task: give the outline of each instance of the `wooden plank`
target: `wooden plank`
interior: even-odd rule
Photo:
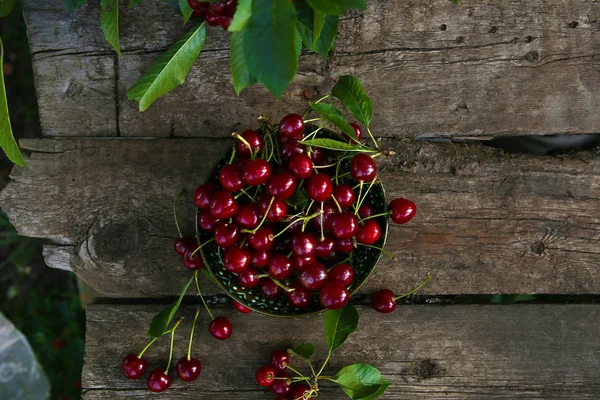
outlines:
[[[600,308],[594,305],[453,306],[401,306],[393,314],[384,316],[364,307],[360,307],[361,319],[358,329],[331,359],[331,365],[325,369],[325,374],[332,375],[341,367],[358,362],[367,362],[377,367],[392,384],[382,399],[592,399],[600,397],[600,345],[598,341]],[[266,363],[272,350],[311,341],[318,346],[315,360],[324,360],[324,343],[322,317],[294,320],[279,319],[254,314],[240,315],[228,306],[217,307],[216,314],[229,316],[233,325],[233,335],[228,342],[218,342],[208,334],[206,312],[201,315],[195,336],[193,353],[203,362],[203,372],[196,382],[187,384],[175,379],[168,399],[185,399],[209,397],[213,399],[262,399],[271,396],[254,382],[255,370]],[[86,358],[83,373],[83,398],[87,400],[118,398],[144,399],[151,396],[143,381],[129,381],[120,374],[120,361],[127,352],[138,352],[146,343],[145,331],[154,313],[160,310],[159,306],[94,305],[87,309]],[[176,337],[174,355],[177,359],[186,354],[193,309],[189,308],[184,314],[186,318]],[[148,351],[149,369],[166,366],[168,355],[168,340],[164,340]],[[329,384],[323,384],[323,395],[328,399],[348,398]],[[295,362],[295,366],[303,370],[305,365]]]
[[[402,140],[382,140],[382,147],[396,151],[397,155],[377,158],[389,198],[406,197],[415,201],[420,212],[411,224],[391,227],[387,248],[397,256],[397,262],[382,259],[376,272],[364,288],[365,294],[385,286],[402,293],[420,282],[429,270],[434,277],[423,293],[430,294],[497,293],[600,293],[600,253],[597,245],[600,234],[600,160],[598,152],[582,152],[564,157],[513,156],[483,147],[458,144],[435,144]],[[178,293],[185,278],[180,260],[171,249],[177,233],[172,218],[172,201],[182,188],[189,194],[180,202],[179,211],[183,231],[193,233],[194,208],[189,195],[203,180],[229,141],[209,139],[47,139],[22,141],[23,147],[31,152],[28,169],[16,168],[12,175],[14,180],[0,195],[0,203],[21,235],[50,238],[54,245],[46,249],[45,257],[52,266],[72,269],[102,293],[126,296],[151,296]]]
[[[100,31],[96,0],[73,15],[67,14],[59,0],[41,2],[28,0],[25,9],[33,52],[44,131],[50,135],[74,135],[78,126],[66,130],[60,116],[65,112],[68,121],[84,120],[92,113],[93,121],[102,121],[102,114],[111,122],[117,109],[119,125],[113,136],[213,136],[226,137],[232,129],[252,124],[257,114],[266,113],[277,119],[286,113],[305,108],[304,89],[311,88],[315,96],[328,92],[336,76],[349,73],[357,74],[374,98],[374,131],[381,136],[469,136],[484,137],[521,134],[600,133],[600,115],[594,111],[600,107],[599,55],[600,51],[600,3],[588,0],[534,0],[526,2],[503,1],[485,2],[466,0],[459,9],[446,0],[418,0],[413,2],[381,0],[369,1],[369,12],[348,14],[341,23],[336,52],[326,63],[314,55],[302,55],[298,75],[279,103],[262,88],[251,88],[240,98],[235,97],[231,84],[228,63],[227,34],[219,29],[210,29],[204,52],[190,73],[187,84],[160,100],[146,113],[138,114],[137,103],[127,100],[126,90],[182,31],[181,19],[160,0],[146,1],[135,9],[121,7],[123,56],[116,65],[117,74],[106,69],[106,79],[114,78],[115,107],[96,106],[96,99],[79,99],[90,107],[63,110],[57,102],[56,93],[63,93],[75,76],[82,73],[95,77],[97,66],[87,62],[92,54],[114,58]],[[47,53],[69,58],[64,73],[57,76],[43,75]],[[79,135],[107,135],[107,127],[97,123],[79,131]],[[56,26],[48,21],[63,21]],[[45,109],[58,111],[55,116]]]

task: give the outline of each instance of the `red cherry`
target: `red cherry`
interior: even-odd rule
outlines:
[[[292,259],[294,264],[295,265],[297,270],[301,272],[302,271],[308,266],[316,262],[316,260],[315,256],[303,257],[298,257],[297,255],[293,255]]]
[[[197,188],[194,194],[194,201],[197,207],[201,209],[207,209],[210,207],[211,201],[212,196],[217,193],[218,190],[216,185],[211,183],[206,184],[202,185]]]
[[[355,195],[352,186],[345,184],[341,184],[333,189],[333,195],[339,204],[342,208],[346,208],[351,207],[355,200]]]
[[[321,305],[328,309],[338,309],[344,307],[348,303],[350,296],[348,290],[344,287],[336,283],[327,283],[321,290],[319,297]]]
[[[393,222],[397,224],[403,224],[408,222],[415,216],[416,212],[416,205],[411,201],[403,198],[399,198],[394,200],[389,204],[390,216]]]
[[[354,270],[350,265],[346,263],[342,263],[335,266],[329,271],[329,281],[336,283],[344,287],[348,287],[352,284],[354,277]]]
[[[313,163],[311,159],[308,155],[304,154],[294,153],[289,159],[287,163],[287,167],[290,172],[295,176],[300,179],[306,179],[310,177],[313,172]]]
[[[353,178],[358,181],[369,182],[375,178],[377,174],[377,168],[375,162],[372,157],[364,153],[360,153],[354,156],[350,163],[350,172]]]
[[[358,124],[354,123],[350,123],[349,125],[353,128],[358,139],[358,143],[356,140],[350,139],[349,143],[354,144],[360,144],[359,142],[361,141],[363,134],[362,130]]]
[[[211,2],[213,3],[209,3],[209,8],[212,13],[219,15],[223,15],[223,14],[225,10],[226,6],[225,2]]]
[[[323,173],[311,176],[308,181],[306,186],[308,197],[312,200],[319,202],[324,202],[328,200],[331,196],[333,192],[333,187],[330,177]]]
[[[358,227],[358,220],[356,216],[350,212],[347,211],[340,214],[335,214],[330,217],[330,228],[333,235],[340,239],[347,239],[351,238],[356,234]]]
[[[215,225],[213,231],[215,242],[218,246],[226,248],[233,246],[237,241],[239,237],[239,229],[236,223],[230,223],[226,221],[218,221]]]
[[[374,215],[374,211],[371,205],[367,204],[362,204],[359,209],[358,212],[358,216],[362,219],[364,219]]]
[[[255,233],[247,235],[248,242],[253,249],[258,250],[268,250],[272,248],[274,243],[273,233],[272,229],[267,226],[262,226]]]
[[[200,361],[194,358],[186,359],[188,358],[182,358],[177,362],[176,366],[176,370],[178,375],[183,381],[190,382],[196,380],[200,374],[202,369]]]
[[[246,229],[254,229],[258,226],[259,222],[258,208],[255,204],[249,203],[250,204],[245,204],[240,207],[235,219],[239,226]]]
[[[237,0],[227,0],[223,3],[225,3],[225,7],[223,13],[223,15],[229,16],[233,16],[235,13],[237,6]]]
[[[299,276],[299,280],[304,287],[309,290],[318,290],[322,288],[326,283],[328,279],[328,274],[327,270],[323,264],[319,263],[314,263],[306,268]]]
[[[189,236],[184,237],[176,240],[175,243],[175,249],[176,253],[182,257],[183,257],[187,251],[191,250],[195,250],[198,246],[197,244],[197,240],[193,237]]]
[[[267,278],[263,278],[260,282],[260,289],[262,294],[266,299],[273,300],[281,295],[282,289],[274,283],[271,279]]]
[[[215,339],[223,340],[227,340],[231,336],[232,332],[232,326],[229,320],[225,317],[218,317],[212,321],[209,327],[210,332]]]
[[[284,350],[276,350],[271,353],[270,359],[270,363],[273,368],[277,371],[284,371],[290,362],[290,358],[288,352]]]
[[[322,258],[326,258],[330,256],[334,252],[335,248],[335,242],[334,238],[327,234],[322,240],[318,237],[315,249],[315,256]]]
[[[242,179],[239,169],[232,165],[226,165],[221,168],[219,175],[219,180],[223,188],[231,192],[238,191],[244,187],[244,182]]]
[[[349,253],[353,251],[355,247],[352,238],[348,238],[350,239],[336,239],[336,243],[335,247],[336,251],[340,252],[341,253]]]
[[[211,26],[215,27],[221,25],[220,16],[210,12],[209,11],[206,15],[206,22]]]
[[[288,211],[288,207],[284,200],[279,199],[275,197],[272,203],[266,218],[267,222],[279,222],[286,217]],[[268,209],[268,202],[267,207]],[[258,206],[261,207],[261,205]],[[264,216],[264,211],[263,214]]]
[[[296,114],[289,114],[284,116],[280,122],[279,129],[279,134],[285,137],[292,138],[301,139],[304,131],[304,123],[301,115]]]
[[[270,250],[254,250],[251,254],[252,256],[251,261],[251,265],[255,267],[262,268],[266,267],[267,266],[269,262],[271,257],[271,253]]]
[[[229,16],[221,16],[220,19],[220,23],[222,28],[226,31],[227,31],[232,22],[233,18]]]
[[[293,253],[299,257],[307,257],[311,256],[315,253],[316,245],[316,240],[310,233],[302,233],[297,233],[293,236],[291,244]]]
[[[122,364],[122,369],[123,373],[127,378],[132,379],[139,379],[145,372],[147,367],[147,363],[144,359],[139,358],[134,354],[129,354],[124,357]]]
[[[321,223],[323,223],[323,229],[328,230],[329,228],[330,216],[336,212],[336,208],[332,205],[328,203],[323,203],[323,214],[319,215],[311,220],[313,224],[319,231],[321,228]],[[317,212],[321,208],[319,205],[315,205],[311,210],[311,213]]]
[[[253,186],[257,186],[262,184],[266,182],[270,179],[272,169],[270,165],[266,160],[262,159],[258,159],[247,162],[244,166],[242,170],[242,178],[247,185]]]
[[[298,282],[294,282],[290,287],[295,290],[287,292],[287,297],[288,301],[292,306],[296,308],[303,309],[307,308],[311,305],[312,301],[312,297],[309,291],[305,288]]]
[[[274,368],[270,366],[265,366],[259,368],[256,373],[256,380],[258,384],[264,387],[269,387],[275,382],[276,372]]]
[[[269,263],[269,267],[268,271],[270,276],[275,279],[281,280],[286,279],[290,277],[294,271],[294,266],[291,260],[284,255],[279,253],[275,253],[272,257]]]
[[[323,166],[328,164],[328,153],[325,149],[317,148],[316,147],[311,149],[310,157],[313,162],[313,164],[319,166]]]
[[[290,397],[295,400],[309,400],[313,397],[308,395],[311,393],[311,389],[308,385],[304,384],[297,384],[292,387],[292,389],[290,393]]]
[[[283,171],[279,173],[272,176],[269,180],[266,185],[267,192],[272,196],[278,198],[282,200],[286,200],[290,198],[294,193],[296,189],[296,179],[293,175],[288,172]]]
[[[204,11],[208,10],[208,3],[202,1],[194,0],[188,0],[188,4],[192,10],[197,11]]]
[[[151,371],[148,377],[147,383],[149,388],[152,392],[162,392],[168,389],[172,385],[172,380],[170,376],[166,374],[161,369],[156,369]]]
[[[201,228],[207,231],[211,231],[213,230],[215,225],[218,220],[211,214],[209,210],[203,210],[199,213],[198,218],[198,223]]]
[[[184,256],[183,261],[186,268],[190,270],[198,270],[202,269],[203,266],[204,268],[204,262],[202,257],[199,250],[198,252],[197,250],[196,254],[192,255],[193,251],[189,250]]]
[[[371,303],[373,308],[377,311],[381,313],[388,313],[393,312],[396,308],[396,302],[394,292],[388,289],[383,289],[373,294]]]
[[[259,285],[260,281],[259,275],[259,271],[254,268],[249,268],[239,273],[238,277],[238,281],[240,285],[246,288],[253,288]]]
[[[360,226],[358,228],[356,235],[357,240],[361,243],[368,245],[372,245],[380,239],[381,235],[381,229],[379,225],[376,221],[371,219],[366,221]]]
[[[270,386],[271,391],[276,394],[280,395],[284,395],[289,393],[291,389],[291,380],[287,379],[288,380],[280,379],[276,379],[274,383]],[[279,372],[277,375],[278,378],[288,377],[288,375],[284,372]]]
[[[291,158],[295,154],[305,154],[305,146],[299,143],[297,139],[292,138],[288,138],[280,144],[280,149],[281,155],[284,160]]]
[[[223,262],[225,267],[229,272],[236,273],[240,273],[248,268],[250,264],[251,254],[246,250],[235,247],[232,247],[225,250],[223,258]]]
[[[251,150],[255,155],[263,149],[264,144],[263,140],[257,132],[253,130],[246,130],[240,135],[251,147],[249,148],[242,140],[238,140],[237,145],[237,149],[240,154],[247,156],[251,156]],[[223,21],[223,16],[220,21]],[[231,17],[224,17],[229,18]]]
[[[228,219],[233,217],[237,214],[238,210],[238,204],[230,192],[224,191],[218,191],[211,199],[210,211],[212,215],[218,219]]]
[[[234,308],[239,312],[244,314],[251,313],[252,311],[252,310],[239,302],[235,301],[232,302]]]

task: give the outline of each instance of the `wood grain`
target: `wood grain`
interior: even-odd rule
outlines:
[[[600,22],[600,3],[588,0],[534,0],[526,2],[465,0],[459,9],[446,0],[418,0],[410,2],[399,0],[370,0],[367,13],[349,13],[342,21],[334,55],[325,63],[317,55],[302,55],[298,74],[279,103],[261,87],[249,88],[240,99],[235,97],[229,75],[227,34],[220,29],[210,29],[204,51],[190,73],[186,84],[159,101],[143,115],[137,112],[137,103],[127,100],[126,91],[154,61],[183,31],[181,20],[163,1],[149,0],[134,8],[121,7],[121,36],[123,56],[119,61],[101,35],[97,0],[69,15],[59,0],[39,1],[27,0],[24,7],[32,49],[43,128],[46,135],[93,136],[226,137],[231,130],[251,126],[259,113],[266,113],[276,119],[289,112],[305,109],[304,89],[311,89],[315,97],[329,91],[335,77],[349,73],[357,74],[374,100],[375,116],[373,126],[376,135],[390,137],[484,137],[521,134],[600,133],[600,116],[596,111],[600,105]],[[66,103],[60,99],[66,93],[72,95]],[[86,121],[83,127],[75,121]]]
[[[512,156],[477,145],[437,144],[390,139],[382,141],[383,148],[396,150],[397,155],[377,158],[388,198],[404,197],[414,200],[418,206],[418,215],[410,224],[391,227],[387,247],[399,259],[395,263],[384,258],[364,289],[365,294],[385,286],[402,293],[413,287],[430,271],[434,277],[423,293],[431,294],[496,293],[600,293],[600,254],[597,245],[600,234],[600,159],[597,151],[561,157]],[[21,235],[49,238],[54,244],[46,248],[45,257],[50,266],[70,268],[99,291],[109,294],[127,296],[177,295],[185,279],[184,269],[171,247],[177,234],[172,217],[172,201],[181,188],[188,192],[179,204],[178,213],[184,232],[193,233],[194,207],[189,196],[203,181],[230,141],[205,139],[44,139],[23,141],[22,146],[31,153],[27,169],[17,168],[12,173],[13,181],[0,195],[0,203]]]
[[[361,320],[358,329],[332,358],[330,366],[325,369],[325,374],[332,375],[343,366],[359,362],[372,363],[393,383],[382,399],[596,399],[600,392],[600,377],[599,368],[600,346],[598,342],[600,309],[593,305],[455,306],[401,306],[394,314],[383,315],[360,306]],[[216,307],[216,314],[230,317],[234,328],[233,335],[228,342],[218,342],[208,334],[206,313],[201,314],[195,336],[193,352],[203,363],[203,371],[198,381],[187,385],[176,379],[168,395],[169,399],[209,398],[214,399],[261,399],[274,397],[255,383],[254,374],[257,368],[267,363],[270,351],[310,341],[318,346],[315,360],[324,360],[324,342],[322,316],[298,320],[276,319],[255,314],[241,315],[227,306]],[[120,373],[120,359],[129,352],[137,352],[146,344],[145,332],[152,316],[162,308],[158,306],[122,306],[94,305],[87,310],[86,356],[83,374],[83,399],[135,398],[140,399],[151,397],[144,380],[130,382]],[[186,318],[176,335],[174,356],[176,360],[185,355],[194,308],[188,308],[183,314]],[[168,341],[166,337],[148,351],[149,369],[165,367],[168,356]],[[344,399],[343,392],[328,384],[323,384],[323,396],[328,399]],[[294,360],[293,365],[303,370],[305,366]]]

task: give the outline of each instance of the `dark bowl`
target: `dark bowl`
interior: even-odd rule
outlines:
[[[205,260],[206,268],[218,286],[234,300],[259,313],[280,317],[300,317],[318,313],[325,310],[319,301],[318,293],[314,293],[311,306],[305,309],[298,309],[289,304],[285,295],[280,296],[277,300],[269,300],[263,297],[259,287],[251,288],[245,288],[238,284],[236,275],[225,269],[222,259],[223,252],[213,241],[201,249]],[[351,295],[355,293],[367,280],[374,270],[382,254],[379,250],[359,245],[350,255],[349,264],[353,267],[355,275],[354,280],[349,289]],[[373,206],[374,214],[381,214],[387,212],[387,205],[383,183],[376,183],[372,187],[365,201]],[[220,186],[218,176],[219,169],[227,164],[231,156],[232,148],[220,158],[207,181]],[[384,248],[388,233],[388,222],[386,217],[375,218],[382,230],[382,236],[373,246]],[[213,238],[212,232],[207,232],[197,226],[200,241],[203,243]],[[335,136],[332,132],[327,132],[327,136]],[[328,265],[324,262],[328,269],[337,263]]]

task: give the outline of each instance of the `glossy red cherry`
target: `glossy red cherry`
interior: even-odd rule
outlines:
[[[319,215],[311,220],[314,226],[319,230],[321,229],[321,225],[323,222],[323,230],[329,230],[330,216],[336,212],[336,208],[332,205],[328,203],[323,203],[323,214]],[[311,209],[311,213],[317,212],[321,208],[320,205],[316,205]]]
[[[366,221],[360,226],[358,228],[356,235],[358,242],[368,245],[372,245],[380,239],[381,235],[381,229],[378,223],[375,220],[371,219]]]
[[[213,234],[215,241],[218,246],[227,248],[233,246],[237,241],[239,237],[239,227],[234,223],[230,223],[226,221],[218,221],[215,225],[213,230]]]
[[[344,287],[347,287],[351,285],[354,279],[354,270],[350,265],[346,263],[342,263],[335,266],[329,271],[329,281],[336,283]]]
[[[209,7],[210,11],[217,15],[222,15],[225,11],[226,5],[224,1],[222,2],[215,2],[209,3]]]
[[[314,165],[321,166],[327,165],[328,163],[328,153],[325,149],[313,147],[311,151],[310,156],[311,160],[312,160]]]
[[[257,160],[248,161],[243,167],[241,176],[244,182],[248,185],[253,186],[257,186],[262,184],[266,182],[270,179],[271,175],[272,169],[270,165],[266,160],[262,159],[255,159]]]
[[[388,289],[384,289],[377,292],[373,294],[371,302],[373,308],[377,311],[381,313],[388,313],[393,312],[396,308],[396,302],[394,292]]]
[[[213,216],[218,219],[228,219],[233,217],[237,214],[239,207],[237,202],[234,198],[230,192],[224,191],[219,191],[211,198],[210,211]]]
[[[143,359],[139,358],[134,354],[129,354],[124,357],[122,364],[122,369],[123,373],[127,378],[132,379],[138,379],[145,373],[147,366],[147,362]]]
[[[408,222],[415,216],[416,212],[416,205],[411,201],[403,198],[399,198],[392,201],[389,205],[390,217],[394,223],[399,224],[403,224]]]
[[[267,222],[279,222],[285,218],[288,211],[288,207],[284,200],[279,199],[275,197],[272,203],[266,218]],[[267,207],[262,212],[262,216],[268,207],[269,203],[266,204]],[[259,212],[262,208],[262,204],[259,204]]]
[[[220,26],[220,16],[211,12],[208,12],[206,15],[206,21],[209,25],[214,27],[219,26]]]
[[[299,257],[295,254],[292,258],[292,260],[297,270],[301,272],[302,271],[307,267],[312,264],[316,262],[316,260],[315,256],[303,257]]]
[[[377,174],[377,169],[376,164],[372,157],[364,153],[360,153],[353,157],[350,163],[350,172],[353,178],[358,181],[369,182],[375,178]]]
[[[292,238],[291,246],[293,253],[299,257],[308,257],[314,255],[316,247],[316,241],[312,234],[300,232],[295,234]]]
[[[189,250],[184,256],[183,261],[186,268],[190,270],[198,270],[202,269],[203,266],[204,268],[204,262],[202,257],[200,253],[200,251],[198,251],[194,254],[193,255],[193,251]]]
[[[197,207],[201,209],[207,209],[210,207],[211,201],[212,196],[217,193],[218,190],[216,185],[211,183],[206,184],[202,185],[197,188],[194,194],[194,201]]]
[[[333,195],[339,204],[342,208],[346,208],[351,207],[355,200],[355,195],[352,186],[345,184],[341,184],[333,189]]]
[[[255,267],[262,268],[266,267],[267,266],[269,262],[271,257],[271,253],[270,250],[253,250],[251,254],[252,256],[251,261],[251,265]]]
[[[270,276],[275,279],[281,280],[286,279],[290,277],[294,271],[294,266],[291,260],[284,255],[279,253],[275,253],[272,257],[269,263],[269,267],[268,271]]]
[[[308,395],[311,393],[311,389],[308,385],[304,384],[297,384],[292,387],[290,394],[290,397],[295,400],[309,400],[313,397]]]
[[[308,197],[312,200],[319,202],[324,202],[328,200],[331,196],[333,192],[333,187],[330,177],[323,173],[311,176],[308,181],[306,186]]]
[[[208,3],[203,1],[195,0],[188,0],[188,4],[192,10],[197,11],[204,11],[208,10]]]
[[[356,234],[358,227],[358,220],[356,216],[350,212],[347,211],[340,214],[335,214],[330,217],[330,227],[331,231],[336,238],[341,239],[347,239],[351,238]]]
[[[287,379],[288,380],[280,379],[276,379],[274,383],[270,386],[271,391],[276,394],[280,395],[284,395],[289,393],[291,389],[291,380]],[[288,377],[288,375],[284,372],[280,372],[276,374],[278,378]]]
[[[239,312],[244,314],[251,313],[252,311],[252,310],[239,302],[235,301],[232,302],[234,308]]]
[[[342,253],[348,253],[352,252],[355,248],[352,238],[347,238],[349,239],[336,239],[336,243],[335,248],[336,251]]]
[[[268,387],[272,385],[275,381],[276,373],[275,369],[271,366],[265,366],[259,368],[256,373],[256,380],[258,384],[264,387]]]
[[[328,272],[324,265],[320,263],[314,263],[306,268],[300,275],[299,278],[300,283],[308,290],[318,290],[322,288],[326,283],[328,279]]]
[[[210,333],[217,339],[222,340],[226,340],[231,336],[232,332],[232,326],[229,320],[225,317],[218,317],[212,321],[209,327]]]
[[[148,377],[147,383],[149,388],[152,392],[162,392],[168,389],[172,385],[172,380],[170,376],[166,374],[161,369],[156,369],[151,371]]]
[[[233,18],[229,16],[221,16],[220,19],[220,24],[222,28],[226,31],[227,31],[232,22]]]
[[[251,257],[250,253],[246,250],[235,247],[232,247],[225,250],[223,258],[223,262],[226,269],[230,272],[238,274],[245,270],[249,267],[250,263]]]
[[[260,281],[259,275],[259,271],[254,268],[248,268],[238,274],[238,281],[241,286],[248,288],[253,288],[259,285]]]
[[[362,130],[358,124],[354,123],[350,123],[349,125],[353,128],[358,139],[358,142],[352,139],[350,139],[350,143],[355,144],[359,144],[360,140],[361,141],[363,134]]]
[[[260,282],[260,290],[262,294],[266,299],[273,300],[279,297],[282,293],[282,289],[269,278],[263,278]]]
[[[258,250],[268,250],[272,248],[274,243],[273,231],[270,227],[266,226],[261,226],[256,232],[247,236],[248,242],[253,249]]]
[[[224,165],[219,172],[219,180],[223,188],[231,192],[239,191],[241,189],[246,185],[242,179],[241,174],[239,169],[232,165]]]
[[[359,208],[358,212],[358,216],[362,219],[364,219],[374,215],[374,211],[371,205],[367,204],[362,204]]]
[[[279,129],[279,134],[285,137],[292,138],[301,139],[304,131],[304,123],[301,115],[295,114],[289,114],[284,116],[280,122]]]
[[[281,155],[284,160],[291,158],[295,154],[304,154],[306,151],[305,147],[296,139],[289,138],[280,144],[280,149]]]
[[[335,239],[329,235],[325,235],[322,241],[320,237],[319,239],[318,237],[315,249],[315,256],[322,258],[326,258],[330,256],[334,252],[335,248]]]
[[[241,140],[238,140],[237,145],[237,149],[240,154],[247,156],[251,156],[251,150],[255,155],[263,149],[264,143],[261,137],[256,131],[252,130],[246,130],[240,135],[251,147],[249,149],[248,145]],[[224,20],[222,16],[221,21]]]
[[[284,371],[290,362],[290,358],[288,352],[284,350],[276,350],[271,353],[270,358],[270,363],[273,368],[277,371]]]
[[[179,377],[184,381],[189,382],[193,381],[197,379],[201,372],[202,367],[200,361],[194,358],[186,359],[188,358],[182,358],[177,362],[176,366],[176,370]]]
[[[272,176],[269,180],[266,185],[267,192],[271,195],[282,200],[286,200],[290,198],[294,193],[296,189],[296,178],[288,172],[284,171],[276,174]]]
[[[238,213],[235,218],[236,221],[240,227],[247,229],[255,229],[258,225],[260,221],[258,213],[258,209],[256,205],[252,203],[248,203],[240,206]]]
[[[290,172],[295,176],[300,179],[307,179],[312,175],[313,171],[313,163],[311,159],[308,155],[304,154],[294,153],[289,159],[287,163],[287,167]]]
[[[311,305],[312,301],[312,297],[308,289],[304,288],[299,282],[294,282],[290,287],[295,290],[287,292],[287,297],[288,301],[292,306],[296,308],[303,309],[307,308]]]
[[[176,240],[174,245],[176,253],[182,257],[190,250],[192,250],[192,251],[198,247],[197,242],[197,241],[194,237],[188,236],[184,237]]]
[[[338,309],[344,307],[348,303],[350,296],[348,290],[344,287],[336,283],[327,283],[321,290],[319,296],[320,302],[322,306],[328,309]]]
[[[215,225],[218,220],[211,214],[209,210],[201,210],[199,214],[198,215],[198,225],[203,229],[207,231],[211,231],[213,230]]]

